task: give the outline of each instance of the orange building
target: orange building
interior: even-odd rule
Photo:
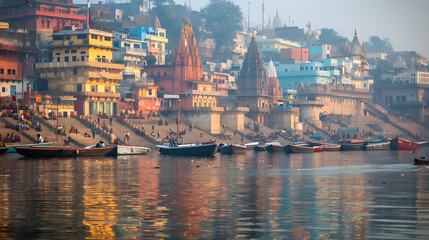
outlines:
[[[308,48],[288,48],[284,49],[281,49],[280,55],[280,59],[285,60],[297,60],[308,61],[308,58],[309,52]]]
[[[157,97],[157,92],[158,86],[156,86],[152,83],[143,83],[137,82],[136,81],[135,86],[136,95],[134,99],[136,100],[136,115],[140,116],[141,115],[146,115],[152,113],[156,113],[158,112],[161,105],[161,99]]]
[[[61,29],[65,26],[72,26],[78,28],[82,28],[86,23],[86,16],[79,15],[77,14],[79,7],[74,6],[72,0],[28,0],[32,6],[30,7],[25,0],[20,1],[0,0],[0,21],[5,21],[10,23],[11,28],[18,29],[24,29],[24,25],[27,30],[31,33],[43,34],[46,37],[53,33],[54,28]]]
[[[182,28],[182,32],[172,61],[170,65],[160,66],[155,66],[144,69],[142,69],[142,73],[146,73],[147,76],[155,79],[155,83],[163,92],[168,93],[179,94],[181,99],[181,107],[215,107],[217,104],[217,97],[221,95],[218,84],[204,80],[202,69],[202,63],[199,55],[193,30],[191,25],[184,24]]]

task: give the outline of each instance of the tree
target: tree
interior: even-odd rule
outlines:
[[[175,11],[175,4],[173,0],[154,0],[153,2],[154,6],[153,11],[158,17],[160,21],[162,28],[166,28],[167,36],[169,39],[168,48],[173,49],[179,38],[181,26],[180,25],[180,21],[177,19]]]
[[[227,46],[233,42],[233,38],[236,36],[236,32],[242,29],[243,14],[239,6],[235,4],[229,0],[210,0],[210,2],[201,10],[200,14],[205,27],[210,33],[208,37],[213,38],[216,42],[216,55],[221,48]]]
[[[390,42],[389,38],[381,39],[380,37],[376,36],[371,36],[369,40],[371,41],[369,42],[364,42],[364,44],[368,52],[382,52],[389,53],[393,52],[393,48]]]
[[[345,41],[348,41],[348,39],[344,37],[338,35],[337,31],[331,28],[323,28],[321,29],[320,42],[322,44],[329,44],[334,46]]]

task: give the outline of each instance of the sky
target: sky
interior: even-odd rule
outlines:
[[[306,25],[310,20],[313,31],[322,28],[333,28],[342,36],[346,37],[351,40],[356,28],[360,42],[367,41],[370,36],[376,35],[383,39],[389,38],[395,51],[415,51],[429,58],[429,0],[361,0],[357,1],[341,0],[250,0],[251,5],[250,18],[251,26],[258,24],[260,27],[262,20],[262,3],[265,2],[265,22],[267,22],[269,16],[273,19],[277,10],[283,23],[289,26],[289,16],[293,25],[302,28],[307,29]],[[207,4],[210,0],[190,0],[191,4],[193,10],[199,10]],[[231,0],[240,6],[247,20],[249,0]],[[184,4],[185,0],[174,0],[178,4]],[[84,0],[75,0],[76,3],[87,2]],[[95,4],[98,0],[92,0]],[[127,0],[116,0],[118,2]]]

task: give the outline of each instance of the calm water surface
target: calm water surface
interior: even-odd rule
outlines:
[[[212,158],[191,158],[160,156],[156,151],[144,156],[105,158],[45,159],[33,160],[21,158],[17,154],[0,156],[0,239],[54,238],[79,239],[143,239],[147,238],[204,239],[256,238],[299,239],[429,239],[429,167],[412,165],[413,158],[429,152],[427,148],[414,153],[406,151],[357,152],[325,152],[310,154],[298,154],[270,153],[248,151],[245,155],[227,156],[218,154]]]

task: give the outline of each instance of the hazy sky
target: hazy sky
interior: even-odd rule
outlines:
[[[269,15],[273,19],[277,9],[282,20],[283,24],[289,25],[289,15],[295,26],[306,29],[306,24],[311,21],[313,30],[325,27],[334,28],[341,35],[351,39],[353,38],[354,30],[356,28],[360,42],[367,41],[370,36],[376,35],[383,39],[387,37],[390,39],[395,51],[406,50],[413,50],[425,56],[429,57],[429,0],[361,0],[357,1],[341,0],[265,0],[265,20],[267,23]],[[262,4],[263,0],[251,0],[251,25],[261,25],[262,19]],[[193,10],[199,10],[207,4],[210,0],[191,0],[191,5]],[[240,5],[247,21],[248,4],[249,0],[231,0]],[[186,0],[175,0],[176,3],[183,4]],[[82,0],[76,1],[74,2],[82,2]],[[91,0],[95,3],[99,1]]]

